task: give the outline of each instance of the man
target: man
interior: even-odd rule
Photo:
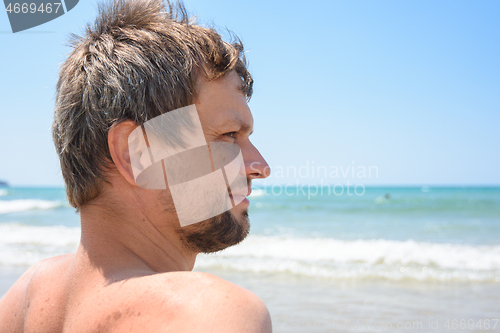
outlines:
[[[248,232],[248,200],[243,200],[228,211],[201,221],[183,226],[180,220],[171,189],[154,190],[138,184],[129,147],[131,133],[157,117],[187,106],[195,107],[207,143],[230,143],[238,147],[243,157],[245,176],[249,186],[252,179],[267,177],[270,168],[249,139],[254,122],[246,101],[252,93],[252,79],[245,66],[241,43],[228,44],[213,30],[200,27],[189,21],[181,5],[175,12],[159,0],[120,0],[101,9],[95,25],[87,29],[86,35],[73,41],[74,49],[62,66],[58,83],[53,133],[70,204],[80,212],[82,233],[81,241],[76,253],[44,260],[29,269],[0,301],[0,331],[8,332],[271,332],[271,324],[266,305],[253,293],[210,274],[192,271],[197,253],[215,252],[242,241]],[[231,195],[231,203],[236,204],[235,196]]]

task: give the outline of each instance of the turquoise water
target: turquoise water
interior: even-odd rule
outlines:
[[[290,196],[285,194],[273,195],[279,193],[279,189],[266,188],[265,192],[257,189],[258,196],[253,199],[250,211],[253,223],[253,231],[260,234],[275,234],[286,233],[311,237],[331,237],[337,239],[350,240],[363,239],[412,240],[424,242],[488,245],[500,244],[500,188],[475,188],[441,187],[437,188],[419,187],[378,187],[366,188],[363,195],[337,195],[325,188],[316,195],[297,193],[296,187],[288,188],[288,193],[295,194]],[[315,193],[316,189],[310,187],[310,192]]]
[[[228,269],[237,271],[275,273],[306,277],[342,280],[411,280],[423,282],[446,282],[500,283],[500,188],[416,187],[373,187],[338,195],[327,188],[303,187],[273,188],[254,188],[250,200],[251,234],[242,244],[213,255],[200,255],[196,266],[201,269]],[[67,204],[64,188],[5,188],[0,190],[0,267],[28,266],[43,258],[74,251],[79,241],[79,215]]]
[[[307,193],[303,194],[295,187],[288,187],[287,191],[294,195],[287,195],[282,191],[281,196],[272,193],[279,193],[278,188],[254,188],[249,212],[251,216],[252,233],[266,235],[297,235],[311,237],[330,237],[346,240],[365,239],[412,240],[429,242],[486,245],[500,244],[500,187],[485,187],[481,188],[465,187],[370,187],[366,188],[363,195],[335,195],[326,188],[318,190],[311,187],[309,192],[319,194],[308,194],[307,187],[302,189]],[[18,222],[25,225],[42,226],[61,225],[79,227],[79,217],[66,201],[66,195],[63,188],[5,188],[0,191],[0,223]]]

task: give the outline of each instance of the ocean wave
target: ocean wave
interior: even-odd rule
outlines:
[[[52,226],[29,226],[16,223],[10,223],[8,224],[0,224],[0,266],[30,266],[41,260],[63,254],[75,252],[80,239],[80,227]]]
[[[0,189],[0,197],[3,196],[9,195],[7,194],[9,193],[8,190],[4,189]]]
[[[478,246],[417,242],[413,241],[367,240],[346,241],[327,238],[290,238],[253,235],[241,244],[212,255],[201,255],[197,263],[198,267],[214,267],[229,268],[242,271],[267,272],[282,272],[314,277],[349,279],[364,278],[380,278],[394,280],[402,279],[452,281],[481,281],[500,282],[500,246]]]
[[[268,273],[282,273],[315,278],[346,279],[374,279],[458,282],[487,282],[500,283],[500,246],[479,246],[417,242],[413,241],[371,240],[348,241],[329,238],[305,238],[251,235],[245,241],[238,245],[215,254],[201,255],[197,258],[196,268],[215,268]],[[0,266],[29,266],[43,259],[76,251],[80,238],[80,228],[61,226],[29,226],[16,223],[0,224]]]
[[[317,263],[292,260],[259,259],[247,257],[236,260],[234,258],[220,257],[212,255],[204,255],[199,257],[195,267],[203,269],[230,269],[243,272],[248,272],[272,274],[279,273],[289,274],[311,278],[318,278],[338,280],[379,280],[402,281],[435,282],[475,282],[500,283],[500,271],[449,270],[436,267],[413,267],[373,266],[367,267],[361,264],[341,265],[330,265],[323,263]]]
[[[54,201],[31,199],[21,199],[17,200],[0,200],[0,214],[3,214],[16,212],[20,212],[38,209],[42,210],[46,210],[55,208],[60,207],[64,205],[64,203],[60,201]]]

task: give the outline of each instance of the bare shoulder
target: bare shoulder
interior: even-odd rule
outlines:
[[[28,298],[29,289],[30,289],[33,283],[34,277],[42,271],[68,260],[70,255],[65,255],[52,258],[41,261],[29,268],[16,282],[0,300],[0,327],[7,328],[7,331],[22,331],[24,320],[24,311],[25,303]]]
[[[191,316],[201,312],[205,314],[205,321],[200,321],[201,327],[196,331],[210,331],[205,325],[209,323],[214,332],[271,332],[271,319],[267,308],[263,301],[251,291],[211,274],[205,273],[191,273],[191,278],[193,281],[194,290],[190,292],[190,296],[195,300],[197,295],[198,300],[188,305],[190,308],[187,314]],[[202,302],[201,309],[198,302]]]
[[[261,299],[250,291],[211,274],[198,272],[174,272],[138,278],[127,290],[133,290],[133,295],[128,296],[134,298],[133,310],[128,311],[135,315],[122,322],[124,328],[134,326],[144,332],[155,332],[165,329],[172,332],[245,332],[252,333],[263,332],[267,333],[272,331],[271,319],[267,308]],[[137,317],[137,313],[141,315],[141,318]]]

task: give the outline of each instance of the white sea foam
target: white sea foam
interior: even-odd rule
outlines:
[[[45,210],[52,209],[58,207],[63,206],[63,202],[58,201],[54,201],[31,199],[21,199],[17,200],[0,200],[0,214],[4,214],[8,213],[19,212],[27,211],[37,209]]]
[[[0,224],[0,266],[28,266],[47,258],[67,253],[74,252],[77,248],[80,236],[80,227],[51,226],[30,226],[14,223],[8,224]]]
[[[200,256],[197,265],[201,267],[220,267],[259,272],[284,272],[315,277],[340,278],[372,278],[403,279],[407,278],[421,280],[500,281],[500,246],[478,246],[447,244],[423,243],[412,241],[368,240],[347,241],[325,238],[289,238],[262,236],[255,235],[250,237],[241,244],[216,254]]]
[[[7,194],[9,193],[8,190],[4,189],[0,189],[0,197],[3,196],[9,195]]]
[[[416,241],[366,240],[347,241],[328,238],[299,238],[252,235],[240,245],[223,251],[218,255],[226,257],[241,257],[270,258],[287,260],[314,261],[326,261],[338,263],[365,263],[369,265],[413,265],[434,266],[452,269],[464,269],[483,270],[500,269],[500,246],[479,246],[414,242]]]
[[[500,246],[480,246],[415,242],[415,241],[368,240],[345,241],[328,238],[303,238],[251,235],[243,242],[216,254],[199,256],[195,267],[202,268],[218,268],[257,272],[278,273],[337,279],[374,279],[433,281],[500,282]],[[30,226],[14,223],[0,225],[0,266],[28,266],[46,258],[75,251],[78,245],[80,234],[80,227],[50,226]]]
[[[257,197],[265,195],[266,193],[264,189],[252,189],[252,194],[251,192],[250,197]]]

